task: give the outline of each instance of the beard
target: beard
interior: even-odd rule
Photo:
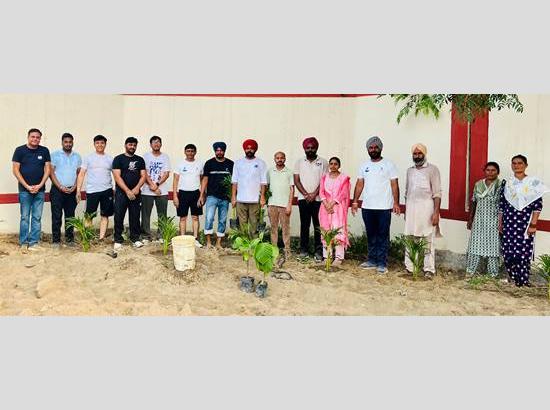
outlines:
[[[255,152],[253,151],[247,151],[245,154],[247,158],[254,158],[255,154]]]
[[[422,165],[425,161],[425,157],[420,158],[416,157],[418,158],[413,158],[413,162],[417,165]]]
[[[381,152],[379,151],[374,151],[370,152],[370,150],[368,153],[371,159],[379,159],[381,156]]]

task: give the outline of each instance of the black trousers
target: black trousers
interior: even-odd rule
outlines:
[[[123,192],[118,190],[115,192],[114,203],[114,241],[117,243],[123,243],[125,239],[121,236],[124,231],[124,218],[128,209],[129,217],[130,239],[133,243],[134,242],[139,240],[141,231],[140,220],[141,198],[141,194],[137,195],[135,199],[131,201]]]
[[[61,191],[54,185],[51,186],[50,196],[52,219],[52,243],[59,243],[61,240],[61,232],[62,218],[64,213],[65,231],[65,239],[68,243],[74,241],[74,227],[67,228],[67,218],[74,217],[77,204],[76,197],[76,192],[68,194]]]
[[[300,216],[300,244],[301,252],[309,253],[309,246],[310,228],[311,222],[313,222],[314,232],[314,237],[315,253],[322,256],[322,245],[320,232],[319,213],[321,202],[318,201],[308,202],[304,199],[298,201],[299,212]]]

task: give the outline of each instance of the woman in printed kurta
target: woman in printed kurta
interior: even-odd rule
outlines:
[[[500,245],[498,223],[498,218],[499,204],[502,185],[502,181],[498,177],[500,171],[498,163],[492,162],[488,162],[485,167],[485,178],[476,182],[474,189],[467,228],[471,230],[471,234],[468,246],[467,255],[467,273],[471,275],[475,274],[481,259],[487,257],[487,269],[488,273],[495,277],[498,275],[500,263]]]
[[[502,251],[505,266],[511,280],[515,282],[516,286],[530,286],[529,279],[531,262],[534,256],[534,240],[537,227],[537,222],[543,205],[542,196],[550,191],[541,181],[534,177],[529,177],[524,173],[527,166],[527,159],[522,155],[517,155],[512,158],[512,168],[514,175],[504,182],[504,188],[501,195],[499,214],[499,228],[502,233]]]
[[[340,232],[337,236],[338,243],[335,247],[335,259],[334,263],[337,265],[343,261],[345,250],[349,245],[347,217],[350,199],[350,177],[344,174],[339,171],[341,164],[338,158],[334,157],[329,160],[329,173],[322,176],[320,183],[320,190],[319,195],[322,201],[322,205],[319,212],[320,227],[325,230],[340,228]],[[327,258],[327,245],[323,239],[323,257]]]

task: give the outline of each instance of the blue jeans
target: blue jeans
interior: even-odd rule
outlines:
[[[205,224],[204,231],[205,235],[209,235],[213,234],[213,228],[216,210],[218,210],[218,218],[217,237],[224,237],[226,228],[228,210],[229,206],[229,201],[227,200],[220,199],[214,196],[208,196],[206,200],[205,207]]]
[[[44,190],[32,195],[29,191],[19,192],[20,211],[21,215],[20,220],[20,227],[19,242],[21,246],[27,244],[30,246],[37,244],[39,242],[41,233],[41,220],[45,195]]]
[[[366,230],[368,245],[368,262],[374,264],[379,267],[386,267],[390,241],[390,236],[391,210],[362,209],[362,215]]]

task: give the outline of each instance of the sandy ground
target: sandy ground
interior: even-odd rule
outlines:
[[[520,289],[494,281],[475,287],[468,283],[459,273],[441,272],[432,280],[420,279],[415,281],[397,265],[382,277],[373,272],[360,269],[357,261],[346,261],[339,270],[327,273],[314,263],[302,263],[296,260],[288,261],[282,269],[292,274],[293,280],[269,279],[268,295],[264,300],[238,289],[239,277],[245,273],[245,266],[240,257],[231,251],[197,250],[197,266],[194,271],[182,274],[174,270],[171,255],[163,256],[158,245],[149,245],[140,249],[124,248],[115,260],[106,254],[110,246],[96,246],[88,254],[71,248],[51,249],[46,243],[43,250],[23,255],[14,238],[4,237],[0,242],[0,315],[155,315],[160,316],[173,315],[550,315],[550,302],[546,298],[546,288]],[[254,272],[256,278],[260,278],[259,272]]]

